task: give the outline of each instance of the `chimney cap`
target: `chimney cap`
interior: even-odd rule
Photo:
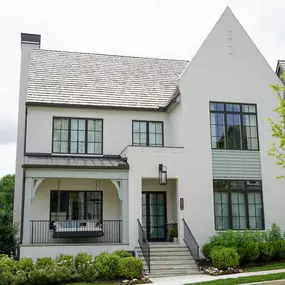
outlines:
[[[40,46],[41,40],[41,35],[37,34],[31,34],[25,33],[21,33],[21,43],[35,44]]]

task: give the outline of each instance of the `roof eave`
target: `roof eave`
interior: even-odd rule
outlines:
[[[31,102],[27,101],[25,106],[29,106],[48,107],[67,108],[76,108],[95,109],[109,109],[128,110],[132,110],[149,111],[164,112],[167,107],[163,107],[161,106],[152,108],[138,107],[117,106],[95,105],[91,105],[73,104],[63,104],[57,103],[37,102]]]

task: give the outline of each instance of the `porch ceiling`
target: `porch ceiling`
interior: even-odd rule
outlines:
[[[24,162],[22,166],[24,168],[71,168],[94,169],[129,169],[129,164],[125,160],[118,156],[113,156],[91,157],[76,157],[64,156],[30,155],[25,155],[24,158]]]

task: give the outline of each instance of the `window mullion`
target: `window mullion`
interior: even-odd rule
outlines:
[[[228,199],[229,215],[229,228],[231,229],[233,228],[232,215],[232,203],[231,196],[231,192],[232,191],[228,190]]]
[[[245,149],[244,142],[244,129],[243,120],[242,105],[240,105],[240,112],[241,120],[240,118],[241,126],[241,148],[242,150]]]
[[[249,219],[249,215],[248,202],[248,192],[246,191],[244,191],[245,207],[246,221],[247,229],[250,229]]]
[[[71,146],[71,120],[69,117],[68,122],[68,153],[71,153],[71,148],[70,150]]]
[[[85,119],[85,152],[84,152],[85,154],[88,153],[88,148],[87,150],[88,144],[87,140],[88,138],[88,119]],[[94,135],[94,142],[95,140],[95,133]],[[95,125],[95,119],[94,121],[94,127]],[[94,149],[95,147],[95,142],[94,144]]]
[[[224,115],[224,119],[225,131],[224,140],[225,138],[225,147],[223,148],[228,149],[228,143],[227,145],[228,140],[227,133],[227,115],[226,108],[226,104],[224,104],[224,113],[223,111]]]
[[[146,122],[146,135],[147,143],[146,141],[148,147],[149,145],[149,122]]]

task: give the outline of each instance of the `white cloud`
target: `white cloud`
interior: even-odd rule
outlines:
[[[58,0],[43,1],[41,0],[12,0],[0,2],[0,87],[0,128],[2,132],[0,138],[0,153],[1,161],[0,176],[14,171],[9,157],[15,158],[15,145],[8,144],[4,145],[1,137],[9,137],[9,129],[16,130],[20,66],[20,32],[37,33],[42,34],[42,48],[129,55],[186,59],[191,59],[227,5],[229,5],[274,70],[277,59],[285,57],[285,20],[284,16],[285,6],[285,1],[281,0],[215,0],[145,0],[141,1],[135,0],[89,0],[74,1]]]

